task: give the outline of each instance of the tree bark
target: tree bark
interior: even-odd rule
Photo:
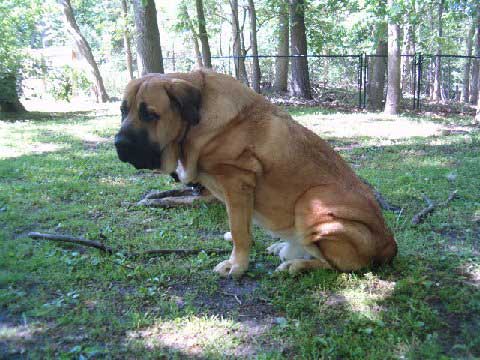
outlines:
[[[235,77],[241,81],[248,86],[248,77],[246,71],[244,58],[244,54],[242,53],[241,30],[239,25],[238,12],[238,0],[229,0],[232,12],[232,33],[233,47],[233,51],[235,70]]]
[[[305,11],[305,5],[304,0],[289,0],[289,9],[291,32],[290,30],[291,53],[293,56],[291,65],[292,67],[292,91],[293,95],[302,97],[306,99],[312,99],[308,68],[307,49],[307,44],[304,19]]]
[[[462,89],[461,101],[465,103],[469,103],[470,91],[470,74],[472,59],[468,57],[465,61]],[[475,25],[473,22],[469,31],[466,36],[466,56],[472,56],[472,46],[473,42],[472,39],[475,33]]]
[[[3,92],[0,96],[0,112],[17,113],[25,112],[26,110],[20,101],[19,96],[17,90],[17,79],[15,74],[0,74],[0,79],[1,87]]]
[[[408,55],[412,55],[416,53],[415,34],[415,23],[411,21],[411,15],[416,13],[416,5],[415,0],[411,0],[409,10],[406,15],[406,24],[408,24],[406,28],[406,33],[404,37],[404,50],[405,48],[404,54]],[[412,86],[413,82],[412,61],[413,57],[408,56],[403,57],[403,58],[402,87],[403,91],[409,89],[413,96],[414,87]]]
[[[201,54],[198,39],[198,35],[195,30],[194,26],[190,17],[188,13],[188,10],[186,5],[184,1],[181,4],[181,11],[183,16],[185,17],[187,26],[190,31],[192,34],[192,43],[194,47],[194,49],[197,65],[199,68],[203,67],[202,55]]]
[[[476,116],[475,118],[476,122],[480,124],[480,96],[477,95],[477,105]]]
[[[441,62],[442,46],[441,41],[439,41],[437,47],[435,59],[435,70],[434,75],[433,94],[434,98],[433,98],[436,102],[440,102],[442,99],[442,85],[441,66]],[[438,0],[438,11],[437,15],[438,25],[438,39],[441,39],[443,35],[442,17],[443,13],[444,0]]]
[[[136,32],[138,68],[141,75],[144,75],[148,73],[164,73],[163,60],[160,38],[157,21],[157,13],[154,0],[133,0]]]
[[[286,92],[288,88],[288,69],[289,57],[288,59],[289,51],[289,27],[288,8],[285,0],[281,0],[280,7],[278,30],[278,39],[277,54],[278,56],[275,61],[275,75],[273,87],[276,92]]]
[[[388,26],[388,70],[387,93],[384,113],[391,115],[395,115],[399,113],[400,97],[401,96],[400,89],[400,61],[401,63],[400,54],[400,25],[398,24],[398,20],[392,19],[389,15]],[[395,0],[388,0],[388,8],[392,8]]]
[[[107,102],[109,98],[104,85],[103,80],[91,50],[90,46],[80,31],[74,15],[70,0],[59,0],[59,4],[62,6],[64,17],[64,21],[68,32],[72,37],[79,52],[85,59],[89,65],[94,80],[95,86],[100,96],[101,102]]]
[[[480,59],[473,59],[472,74],[471,79],[470,98],[470,102],[473,104],[477,104],[479,97],[479,82],[480,80],[479,75],[480,63]],[[480,4],[477,8],[476,34],[475,39],[475,56],[480,57]]]
[[[129,79],[132,81],[133,77],[132,54],[131,49],[130,34],[128,28],[128,10],[127,1],[125,0],[121,0],[122,6],[122,12],[124,23],[124,28],[123,39],[124,43],[125,55],[127,71],[129,75]]]
[[[368,97],[369,101],[368,105],[370,110],[381,110],[383,106],[383,101],[384,95],[387,55],[388,51],[387,40],[387,27],[385,22],[378,22],[376,25],[376,38],[377,42],[376,51],[376,55],[373,59],[373,72],[369,88],[369,95]]]
[[[199,36],[202,46],[202,54],[203,62],[204,66],[208,68],[212,68],[210,47],[208,40],[208,34],[206,30],[206,22],[204,13],[203,0],[196,0],[196,5],[198,24],[198,32]]]
[[[257,34],[256,17],[256,12],[253,0],[248,0],[249,11],[250,23],[250,41],[252,52],[252,87],[255,92],[260,93],[260,87],[261,75],[258,54]]]

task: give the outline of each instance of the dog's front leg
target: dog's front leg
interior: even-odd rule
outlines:
[[[222,171],[224,174],[215,176],[217,183],[221,187],[225,202],[229,219],[229,224],[233,242],[233,249],[230,258],[218,264],[213,270],[223,276],[228,276],[239,277],[247,270],[249,262],[249,254],[252,241],[251,234],[251,224],[253,212],[254,200],[254,189],[255,175],[247,171],[240,170],[229,166],[223,166],[224,170],[228,167],[228,171]]]

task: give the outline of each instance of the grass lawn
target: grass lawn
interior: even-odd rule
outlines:
[[[414,116],[385,118],[377,114],[336,114],[317,109],[291,109],[296,119],[330,141],[359,174],[379,189],[388,201],[403,208],[400,213],[384,213],[399,243],[399,254],[392,266],[346,274],[320,270],[294,277],[272,273],[281,260],[264,252],[272,240],[259,227],[254,229],[255,242],[250,269],[240,281],[219,278],[211,269],[226,256],[207,252],[184,258],[174,256],[128,259],[121,252],[163,248],[229,249],[231,245],[221,236],[228,229],[224,208],[217,204],[166,210],[131,206],[151,189],[168,189],[176,186],[169,178],[138,170],[118,160],[111,142],[120,122],[117,106],[94,112],[58,113],[34,113],[23,118],[0,121],[0,358],[177,358],[257,357],[262,359],[293,358],[349,358],[360,359],[415,358],[480,358],[480,130],[469,125],[469,118]],[[113,256],[103,255],[95,249],[31,240],[25,236],[30,231],[70,234],[96,239],[122,250]],[[456,188],[459,197],[415,227],[410,224],[413,215],[424,207],[422,192],[440,203]]]

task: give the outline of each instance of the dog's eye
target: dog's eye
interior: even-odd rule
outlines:
[[[158,114],[153,111],[149,110],[146,104],[142,102],[139,106],[139,117],[141,121],[150,122],[154,121],[159,119],[160,117]]]
[[[128,114],[128,108],[126,100],[124,100],[121,105],[120,107],[122,123]]]

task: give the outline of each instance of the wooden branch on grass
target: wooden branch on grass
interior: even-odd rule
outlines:
[[[412,218],[411,224],[413,225],[417,225],[423,222],[427,216],[428,215],[433,212],[436,208],[440,207],[444,207],[448,205],[452,200],[456,198],[457,194],[457,190],[454,190],[443,203],[436,203],[429,198],[425,195],[422,195],[427,205],[428,206],[424,208]]]
[[[374,195],[378,203],[383,210],[391,211],[393,212],[397,212],[401,211],[401,208],[397,206],[393,205],[391,205],[377,189],[365,179],[364,178],[360,178],[361,181],[370,188]]]
[[[78,245],[95,248],[107,254],[124,253],[120,250],[116,250],[97,241],[89,240],[83,238],[66,235],[48,234],[36,232],[31,232],[27,235],[34,240],[46,240],[58,242],[72,243]],[[146,256],[156,256],[174,254],[181,256],[185,256],[198,254],[203,252],[222,254],[231,252],[225,249],[204,249],[206,250],[198,249],[154,249],[141,252],[127,253],[124,256],[131,258]]]
[[[62,242],[71,243],[84,246],[96,248],[97,249],[108,254],[113,254],[115,250],[97,241],[88,240],[80,237],[75,237],[67,235],[47,234],[36,232],[31,232],[27,234],[31,238],[37,240],[48,240],[58,242]]]

